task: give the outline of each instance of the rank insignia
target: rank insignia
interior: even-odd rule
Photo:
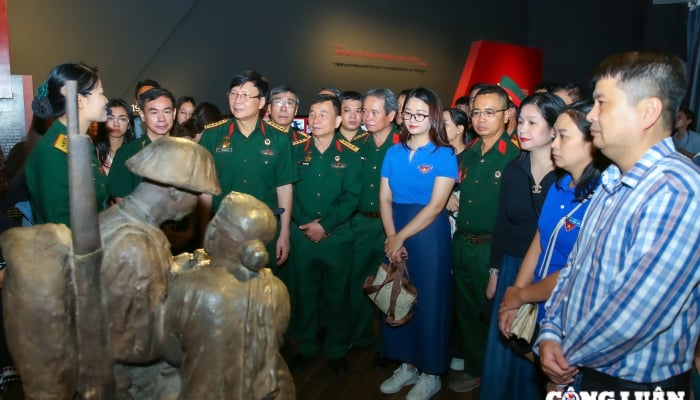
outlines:
[[[336,162],[340,161],[340,156],[336,155],[334,158],[334,159]]]
[[[218,147],[215,149],[217,153],[231,153],[233,149],[231,147],[225,146],[221,146],[223,147]]]
[[[304,162],[308,165],[309,161],[310,162],[312,158],[311,152],[307,152],[305,156]]]
[[[500,178],[502,174],[501,175],[501,171],[496,171],[494,174],[495,178]]]
[[[264,144],[267,146],[270,146],[271,142],[269,138],[267,138],[264,140]]]
[[[422,164],[418,166],[418,170],[419,169],[421,173],[425,174],[432,170],[433,168],[433,166],[432,165],[428,165]]]
[[[268,148],[265,148],[265,149],[261,151],[261,154],[268,156],[271,156],[275,154],[275,153],[272,149]]]
[[[64,134],[59,134],[54,142],[54,148],[55,148],[65,153],[68,153],[68,145],[67,136]]]

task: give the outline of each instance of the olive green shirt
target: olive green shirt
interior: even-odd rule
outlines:
[[[294,202],[292,218],[295,224],[302,225],[317,219],[326,232],[330,234],[338,227],[348,222],[355,211],[358,203],[360,187],[359,174],[359,149],[345,140],[335,137],[329,147],[322,153],[315,147],[314,138],[309,138],[295,142],[293,147],[294,157],[301,179],[294,187]]]
[[[384,158],[388,149],[395,144],[400,142],[400,135],[397,130],[392,130],[382,145],[377,147],[371,133],[367,132],[355,137],[352,143],[360,148],[359,152],[360,160],[360,175],[361,187],[358,208],[359,212],[379,212],[379,191],[381,176],[381,170]]]
[[[111,197],[116,197],[123,198],[132,193],[135,188],[141,182],[142,178],[128,170],[126,166],[126,161],[137,153],[143,148],[152,143],[149,137],[146,135],[141,138],[122,145],[116,152],[109,175],[110,193]]]
[[[298,181],[298,174],[292,158],[291,142],[287,135],[259,119],[256,123],[256,129],[247,137],[241,134],[234,119],[227,119],[208,125],[203,134],[199,143],[211,153],[214,159],[216,171],[222,191],[221,195],[214,196],[212,202],[212,214],[216,211],[223,197],[232,191],[242,192],[255,197],[273,209],[278,207],[277,188]]]
[[[60,121],[56,120],[34,148],[27,160],[25,172],[26,180],[35,224],[48,223],[64,224],[70,228],[69,180],[68,175],[68,162],[67,158],[68,146],[66,133],[67,129]],[[108,207],[108,179],[98,160],[96,152],[92,152],[91,167],[92,165],[98,212]]]
[[[503,171],[508,163],[520,154],[519,149],[513,144],[509,135],[505,132],[499,139],[486,153],[482,154],[481,146],[482,142],[481,138],[474,139],[463,152],[462,161],[460,168],[461,179],[459,209],[457,220],[457,230],[462,233],[476,235],[485,235],[493,232],[497,217],[501,179]]]

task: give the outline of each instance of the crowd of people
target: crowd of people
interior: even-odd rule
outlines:
[[[412,385],[406,399],[429,399],[441,390],[445,376],[452,391],[465,392],[478,389],[481,399],[542,399],[547,391],[584,390],[646,390],[689,391],[700,324],[700,228],[697,223],[699,176],[700,135],[692,130],[696,115],[682,105],[686,83],[685,70],[678,57],[633,51],[605,59],[595,72],[592,99],[575,85],[543,83],[517,105],[502,87],[478,82],[450,109],[432,89],[421,87],[407,89],[398,94],[381,87],[363,93],[325,88],[309,102],[308,129],[300,130],[293,125],[301,101],[291,86],[270,87],[266,78],[253,70],[234,75],[227,89],[230,115],[224,116],[214,105],[185,96],[177,99],[153,79],[137,84],[134,109],[124,99],[107,99],[97,70],[79,62],[57,65],[40,87],[33,108],[36,117],[55,119],[28,156],[24,173],[33,223],[62,223],[70,227],[68,191],[65,97],[63,88],[67,79],[78,81],[79,130],[86,133],[94,125],[93,173],[99,210],[106,210],[130,194],[142,179],[126,168],[126,161],[158,139],[171,135],[195,140],[212,155],[222,194],[200,193],[194,213],[162,224],[174,254],[199,248],[208,223],[232,190],[252,195],[276,212],[278,227],[267,247],[271,271],[287,285],[292,313],[284,340],[296,348],[296,356],[288,361],[291,371],[301,371],[322,350],[336,374],[348,372],[347,351],[359,347],[373,348],[378,368],[391,359],[402,363],[378,388],[385,395]],[[388,326],[361,289],[364,282],[383,263],[405,262],[419,299],[412,320],[401,326]],[[510,329],[520,306],[536,303],[539,332],[531,343],[516,342]]]

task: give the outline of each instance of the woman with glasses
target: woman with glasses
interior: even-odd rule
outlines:
[[[537,371],[528,360],[513,353],[509,347],[507,338],[500,335],[498,327],[498,306],[507,288],[514,283],[522,261],[536,231],[539,213],[550,186],[556,181],[555,166],[551,156],[551,145],[555,134],[554,125],[558,116],[565,109],[565,103],[556,95],[544,93],[537,93],[523,99],[517,118],[517,133],[523,153],[507,165],[503,172],[499,201],[498,214],[495,226],[491,251],[491,268],[485,297],[492,300],[496,307],[488,314],[490,318],[485,360],[481,378],[480,399],[506,398],[511,396],[513,387],[519,387],[518,398],[526,399],[539,399],[543,397],[540,386],[527,383],[539,380]],[[513,386],[505,386],[502,382],[512,382]]]
[[[32,111],[41,118],[57,117],[54,123],[39,141],[28,158],[25,171],[35,223],[62,223],[70,227],[67,155],[68,151],[65,85],[69,79],[77,82],[78,131],[84,135],[92,122],[104,122],[107,117],[106,105],[107,101],[97,69],[81,63],[66,63],[57,66],[52,69],[46,81],[39,86],[37,95],[32,102]],[[92,166],[97,199],[98,212],[107,207],[107,177],[102,170],[95,154]]]
[[[588,101],[573,104],[559,115],[554,126],[556,135],[552,145],[552,154],[555,164],[565,172],[550,188],[544,201],[538,221],[535,235],[519,269],[515,283],[506,290],[499,308],[499,329],[506,338],[510,336],[510,330],[519,306],[528,303],[537,303],[539,307],[537,317],[537,325],[544,316],[544,304],[550,296],[557,280],[560,270],[564,267],[575,242],[588,205],[587,201],[599,184],[602,171],[610,164],[593,145],[590,124],[585,118],[592,108],[592,103]],[[530,364],[531,372],[527,381],[521,379],[517,387],[519,399],[524,391],[532,392],[543,387],[543,378],[538,380],[539,366]]]
[[[415,384],[408,394],[406,399],[429,399],[441,389],[440,375],[447,371],[449,338],[452,315],[451,290],[452,286],[450,229],[445,207],[457,177],[457,164],[453,149],[450,147],[445,129],[442,105],[436,93],[426,88],[417,88],[408,92],[402,115],[403,127],[400,142],[388,149],[381,171],[380,198],[381,219],[386,233],[385,254],[391,262],[406,261],[411,280],[418,293],[418,302],[411,320],[399,327],[383,326],[383,355],[403,362],[393,375],[381,384],[380,391],[386,394],[399,392],[404,386]]]
[[[133,120],[130,108],[124,100],[116,98],[109,100],[107,104],[108,114],[106,122],[99,124],[96,138],[94,140],[98,158],[105,173],[108,175],[116,152],[122,145],[135,139]]]

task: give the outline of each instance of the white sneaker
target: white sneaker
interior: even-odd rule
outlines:
[[[392,376],[384,381],[380,386],[380,391],[384,394],[391,394],[399,392],[404,386],[415,384],[418,381],[419,377],[417,369],[409,369],[407,364],[403,363],[400,367],[395,370]]]
[[[417,382],[407,395],[405,400],[427,400],[439,392],[441,388],[441,381],[440,376],[422,373]]]

